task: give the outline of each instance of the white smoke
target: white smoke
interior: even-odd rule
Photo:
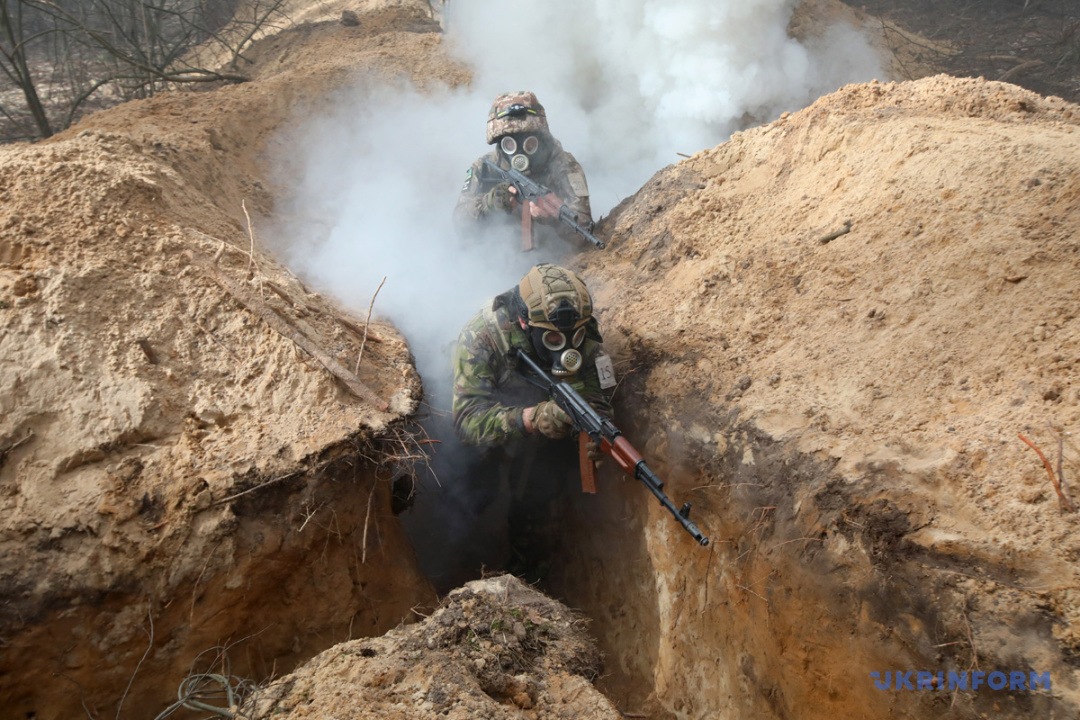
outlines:
[[[362,316],[385,276],[385,283],[377,295],[376,315],[391,318],[408,338],[429,389],[449,375],[449,359],[444,349],[485,298],[501,292],[525,262],[511,244],[480,246],[455,236],[450,217],[466,170],[476,156],[476,125],[456,119],[481,117],[481,129],[488,105],[469,92],[422,94],[410,86],[387,87],[363,86],[326,116],[311,120],[290,144],[301,158],[298,194],[290,204],[290,214],[298,220],[283,234],[290,266]],[[493,282],[481,282],[493,272]]]
[[[324,116],[311,119],[289,143],[294,154],[287,166],[300,169],[290,213],[298,222],[278,232],[291,266],[356,311],[363,312],[384,275],[387,279],[375,307],[405,331],[428,385],[450,373],[444,348],[484,299],[511,287],[533,263],[557,258],[519,253],[513,236],[503,243],[456,237],[449,219],[467,167],[488,148],[483,142],[486,113],[493,96],[508,90],[532,89],[546,106],[552,133],[580,160],[589,179],[595,218],[632,193],[654,172],[685,154],[716,145],[749,122],[761,122],[803,105],[843,84],[882,75],[869,43],[853,28],[839,25],[806,46],[787,36],[793,0],[451,0],[445,4],[447,35],[454,52],[475,69],[471,88],[421,93],[403,83],[387,86],[359,85]]]
[[[793,4],[790,0],[449,0],[445,19],[452,48],[476,72],[470,89],[420,92],[406,84],[359,84],[322,117],[309,119],[282,144],[291,154],[282,158],[280,183],[295,187],[295,196],[280,203],[290,221],[270,233],[290,266],[320,290],[334,295],[361,318],[384,275],[387,279],[375,303],[376,314],[389,318],[408,336],[431,405],[445,413],[449,408],[450,344],[484,300],[513,286],[533,263],[559,259],[519,251],[517,236],[457,238],[450,217],[468,166],[489,148],[483,143],[487,108],[499,92],[532,89],[546,107],[552,133],[581,161],[590,183],[594,219],[634,192],[655,172],[679,157],[724,142],[732,132],[798,108],[844,84],[882,76],[868,42],[854,28],[838,27],[803,45],[786,35]],[[468,542],[468,517],[454,501],[454,440],[445,417],[429,420],[426,427],[444,440],[434,461],[443,473],[442,500],[424,500],[404,519],[428,573],[442,572],[459,552],[453,541]]]
[[[593,190],[594,210],[603,211],[634,191],[656,170],[678,160],[677,153],[689,154],[718,144],[746,125],[772,120],[785,110],[795,110],[844,84],[884,78],[875,53],[861,33],[847,25],[835,26],[806,46],[786,34],[795,0],[451,0],[447,3],[449,32],[457,51],[476,68],[474,86],[491,95],[510,89],[533,89],[548,109],[553,131],[584,165]]]

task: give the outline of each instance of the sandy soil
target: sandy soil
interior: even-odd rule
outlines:
[[[623,716],[591,683],[600,672],[601,660],[582,617],[509,575],[474,581],[450,593],[439,608],[423,622],[400,628],[380,638],[340,644],[262,690],[259,697],[250,703],[252,718],[306,718],[310,717],[495,719],[508,718],[544,719],[579,718],[614,720]]]
[[[255,50],[255,81],[208,92],[178,92],[93,115],[68,132],[39,145],[0,148],[0,325],[0,544],[4,597],[0,627],[6,646],[0,674],[0,704],[42,717],[71,716],[85,705],[112,715],[145,648],[149,622],[159,649],[132,688],[125,710],[148,710],[176,693],[151,677],[181,678],[194,653],[255,635],[236,671],[260,677],[349,636],[385,631],[434,598],[389,512],[393,458],[415,453],[400,425],[417,407],[422,391],[407,345],[392,326],[374,322],[358,367],[363,318],[350,318],[267,256],[248,232],[274,205],[258,169],[278,130],[363,68],[370,76],[457,80],[462,72],[440,56],[438,28],[420,8],[397,5],[366,15],[364,27],[311,24],[263,41]],[[65,692],[28,678],[57,677]]]
[[[633,421],[665,432],[643,436],[651,455],[664,457],[675,494],[698,500],[699,521],[719,542],[711,556],[692,545],[650,504],[645,551],[662,578],[655,589],[661,627],[653,674],[668,703],[696,696],[695,717],[721,711],[676,670],[688,662],[707,663],[724,643],[744,648],[777,680],[784,646],[824,644],[835,652],[822,672],[849,679],[851,692],[823,696],[820,684],[776,681],[784,701],[767,708],[777,716],[812,703],[799,717],[850,716],[859,705],[900,711],[869,688],[868,670],[906,663],[966,669],[976,656],[985,664],[1052,669],[1064,707],[1076,708],[1076,688],[1078,515],[1062,511],[1041,461],[1017,436],[1024,433],[1057,462],[1057,436],[1064,440],[1064,474],[1075,479],[1080,458],[1073,434],[1080,420],[1077,209],[1080,204],[1080,108],[1005,84],[940,76],[909,83],[856,85],[660,172],[606,221],[612,252],[583,259],[606,330],[630,379],[625,402],[650,419]],[[762,639],[753,631],[678,626],[679,616],[710,618],[736,598],[758,603],[777,626]],[[868,649],[880,631],[906,625],[903,642]],[[720,670],[707,684],[725,687],[748,674]],[[1008,709],[1021,717],[1033,707],[1029,696]],[[821,607],[790,600],[822,595]],[[804,622],[787,625],[785,607]],[[823,576],[803,577],[816,564]]]
[[[909,83],[856,85],[661,171],[599,227],[611,250],[580,257],[621,375],[619,420],[714,540],[708,551],[693,545],[636,484],[605,474],[601,496],[579,500],[582,530],[570,540],[556,587],[594,619],[610,673],[605,686],[622,708],[659,717],[1023,717],[1076,714],[1078,695],[1077,514],[1062,512],[1037,455],[1016,437],[1023,432],[1056,463],[1059,434],[1069,483],[1080,465],[1074,433],[1080,417],[1077,226],[1080,108],[1005,84],[935,77]],[[0,148],[0,442],[2,702],[18,716],[113,715],[151,636],[154,651],[133,684],[122,717],[156,713],[175,693],[155,679],[181,677],[196,652],[256,635],[232,669],[261,678],[343,640],[382,633],[433,599],[389,509],[395,458],[413,452],[400,428],[421,397],[406,341],[389,325],[375,325],[353,382],[353,391],[327,371],[328,359],[353,372],[361,338],[358,323],[272,261],[248,235],[246,209],[258,229],[279,195],[261,173],[288,126],[358,75],[411,78],[419,87],[468,82],[468,72],[447,58],[425,2],[357,4],[361,25],[315,22],[260,41],[251,83],[133,103],[91,116],[67,133],[34,147]],[[872,689],[869,670],[965,668],[1050,671],[1054,693],[892,695]],[[331,650],[298,676],[313,684],[323,672],[371,682],[366,656]],[[431,663],[386,691],[391,705],[444,671],[479,681],[467,666]],[[342,5],[327,2],[313,10],[337,18]]]

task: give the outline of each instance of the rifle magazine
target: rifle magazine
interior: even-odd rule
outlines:
[[[587,445],[590,441],[589,435],[582,430],[579,434],[579,462],[582,486],[582,492],[590,494],[596,494],[597,490],[596,485],[596,468],[592,460],[588,455]]]

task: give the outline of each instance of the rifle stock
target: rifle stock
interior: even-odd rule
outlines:
[[[689,517],[691,503],[686,503],[679,509],[663,491],[663,482],[647,465],[641,455],[614,424],[611,419],[599,415],[570,384],[556,381],[549,376],[526,354],[513,347],[509,354],[531,372],[532,376],[523,372],[524,378],[545,390],[561,409],[569,415],[574,427],[599,445],[602,452],[610,456],[622,470],[644,483],[658,500],[700,545],[707,547],[709,540]],[[579,449],[584,450],[584,438]]]

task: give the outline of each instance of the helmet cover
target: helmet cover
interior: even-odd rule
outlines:
[[[486,128],[486,144],[494,144],[504,135],[519,133],[527,133],[548,134],[548,127],[545,110],[532,91],[518,91],[499,95],[494,101],[489,111]]]
[[[592,304],[591,297],[584,283],[574,272],[552,264],[536,265],[519,283],[518,292],[524,307],[524,318],[531,327],[569,332],[586,324],[592,318]]]

